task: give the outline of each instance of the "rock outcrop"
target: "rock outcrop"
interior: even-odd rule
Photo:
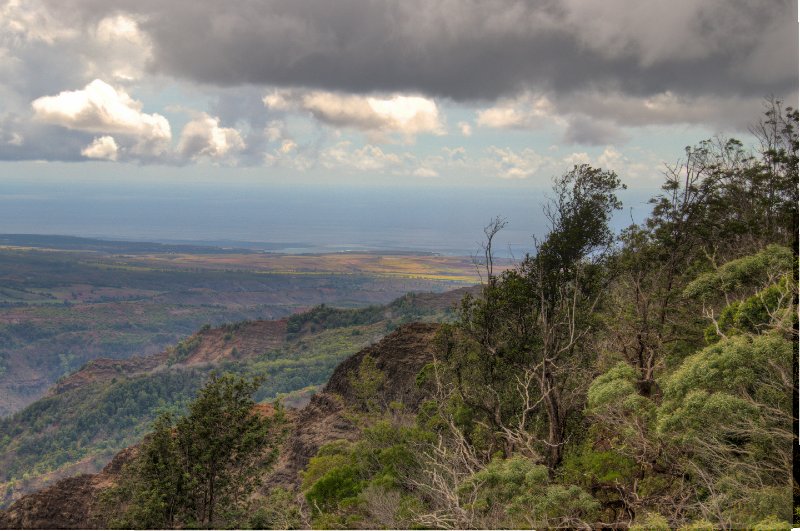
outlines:
[[[290,488],[296,488],[301,481],[299,474],[323,445],[336,440],[354,440],[358,435],[358,429],[346,413],[346,407],[356,402],[357,398],[351,384],[351,374],[357,370],[363,358],[368,355],[374,359],[376,367],[387,375],[386,383],[378,391],[386,401],[398,401],[413,409],[417,406],[421,398],[416,386],[416,376],[425,365],[432,360],[434,337],[440,326],[436,324],[412,323],[400,327],[377,343],[358,352],[338,365],[322,392],[313,396],[309,404],[293,416],[291,432],[274,471],[264,484],[268,487],[277,485]]]
[[[114,484],[115,479],[124,465],[136,455],[136,447],[120,451],[99,474],[85,474],[63,479],[52,485],[23,497],[13,504],[6,511],[0,511],[0,529],[83,529],[102,528],[102,517],[98,510],[99,495],[102,490]]]

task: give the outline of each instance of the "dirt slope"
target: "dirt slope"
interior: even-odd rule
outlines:
[[[99,358],[89,362],[79,370],[56,383],[48,392],[50,396],[97,382],[109,382],[114,378],[122,376],[131,377],[151,372],[168,364],[185,367],[219,362],[225,360],[244,360],[253,358],[271,349],[279,347],[285,340],[287,323],[285,319],[276,321],[256,320],[202,330],[181,342],[191,346],[183,356],[177,355],[173,347],[154,355],[121,359]]]

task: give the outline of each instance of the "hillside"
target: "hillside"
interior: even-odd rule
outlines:
[[[258,393],[259,401],[324,384],[338,362],[379,339],[400,323],[417,319],[447,320],[450,310],[466,291],[457,290],[440,294],[415,294],[402,297],[387,306],[345,310],[322,306],[286,319],[274,321],[249,321],[212,328],[207,327],[158,354],[121,360],[103,359],[93,360],[74,373],[59,380],[44,397],[16,414],[0,421],[0,488],[4,505],[25,493],[45,486],[60,478],[79,473],[96,473],[121,449],[138,441],[146,432],[158,412],[168,410],[180,412],[212,370],[222,370],[242,374],[259,374],[267,378]],[[303,405],[309,398],[300,394],[286,401]]]
[[[129,378],[150,373],[159,368],[168,367],[175,369],[181,369],[230,361],[248,361],[265,352],[279,347],[285,342],[287,319],[273,321],[249,321],[212,328],[203,329],[173,347],[151,356],[135,357],[122,360],[102,358],[91,361],[77,371],[59,380],[48,392],[48,397],[64,393],[73,389],[84,387],[94,384],[106,384],[119,377]]]
[[[279,462],[264,483],[271,487],[281,485],[296,491],[301,483],[300,473],[323,445],[337,440],[357,438],[359,431],[347,414],[345,404],[354,399],[350,376],[365,356],[371,356],[381,370],[394,375],[380,390],[393,400],[401,400],[412,406],[418,403],[415,382],[416,375],[432,358],[431,344],[439,326],[434,324],[413,323],[401,326],[376,344],[361,350],[337,366],[323,390],[312,398],[309,404],[289,417],[289,435],[282,449]],[[98,474],[85,474],[60,480],[48,487],[22,497],[5,510],[0,512],[0,528],[59,529],[102,528],[106,525],[103,514],[98,513],[98,501],[101,492],[115,483],[123,465],[137,455],[134,447],[119,452]]]
[[[385,401],[399,401],[415,411],[422,396],[416,384],[416,378],[422,367],[433,359],[434,337],[440,328],[437,324],[412,323],[402,326],[376,344],[366,348],[351,356],[338,365],[321,392],[312,397],[310,403],[292,417],[290,435],[275,469],[263,482],[270,487],[283,486],[295,490],[300,486],[301,480],[300,474],[320,448],[326,444],[338,440],[353,440],[358,437],[359,429],[353,422],[351,417],[345,414],[347,407],[357,403],[358,399],[354,391],[351,377],[358,369],[365,356],[374,358],[376,368],[392,377],[377,389]]]
[[[323,303],[348,309],[387,304],[408,292],[441,292],[475,283],[474,268],[468,258],[417,254],[334,253],[302,256],[195,245],[168,245],[48,236],[0,235],[0,417],[9,415],[42,398],[54,382],[98,358],[122,360],[137,356],[156,355],[206,324],[214,326],[246,320],[278,320]]]

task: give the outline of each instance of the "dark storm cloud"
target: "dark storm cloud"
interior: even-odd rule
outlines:
[[[184,79],[221,86],[244,84],[311,87],[351,92],[411,91],[458,100],[491,99],[525,90],[561,93],[585,90],[612,90],[640,96],[668,91],[692,96],[705,94],[755,96],[794,92],[797,81],[797,36],[795,3],[787,1],[687,1],[640,3],[614,1],[591,3],[573,1],[517,2],[511,0],[490,2],[407,0],[393,2],[344,0],[297,1],[207,0],[134,1],[130,0],[52,0],[52,9],[94,21],[121,10],[141,16],[141,28],[150,36],[155,50],[151,70]]]
[[[600,146],[620,143],[626,140],[626,136],[614,125],[604,121],[592,120],[584,116],[575,116],[569,123],[564,135],[564,141],[571,144],[591,145]]]

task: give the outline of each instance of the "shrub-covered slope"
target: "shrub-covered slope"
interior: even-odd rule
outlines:
[[[138,441],[147,431],[158,412],[167,410],[180,412],[213,370],[264,376],[264,380],[255,397],[262,400],[324,384],[338,362],[380,338],[402,322],[414,319],[446,320],[454,303],[465,291],[444,294],[408,294],[389,305],[349,310],[322,306],[281,321],[247,321],[214,328],[207,327],[159,354],[122,360],[101,359],[90,362],[78,371],[60,380],[46,396],[13,416],[0,420],[0,494],[5,504],[24,493],[71,474],[97,472],[121,449]]]

